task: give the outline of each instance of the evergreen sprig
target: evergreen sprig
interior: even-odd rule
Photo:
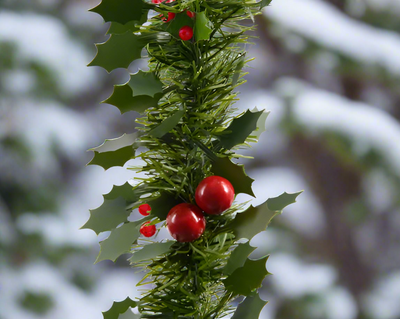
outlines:
[[[271,1],[223,0],[171,0],[159,3],[150,3],[139,0],[103,0],[101,4],[92,10],[102,15],[105,21],[111,21],[110,40],[98,46],[98,53],[90,65],[102,66],[109,72],[118,67],[127,68],[132,61],[141,57],[141,51],[145,47],[150,71],[134,73],[126,84],[115,86],[113,95],[105,101],[118,107],[122,113],[132,110],[144,115],[137,119],[138,132],[115,140],[110,140],[94,150],[95,155],[91,163],[105,167],[122,166],[131,158],[140,158],[145,164],[135,170],[146,174],[134,188],[129,185],[116,186],[106,195],[104,204],[91,212],[91,217],[84,227],[100,232],[110,230],[110,237],[102,242],[98,260],[114,259],[131,248],[131,264],[145,269],[145,276],[139,284],[149,286],[138,301],[127,300],[123,303],[115,303],[108,313],[122,313],[130,305],[138,307],[140,318],[215,319],[234,313],[233,318],[238,318],[246,305],[256,305],[248,319],[256,319],[264,303],[258,296],[257,291],[268,272],[265,268],[267,257],[257,260],[248,259],[249,254],[256,248],[238,242],[244,238],[249,240],[259,232],[265,230],[272,218],[281,212],[284,207],[294,202],[299,193],[282,195],[256,207],[244,203],[234,205],[221,215],[208,215],[206,230],[198,240],[187,243],[169,241],[158,243],[140,239],[138,229],[143,222],[151,220],[151,224],[163,223],[170,209],[181,202],[194,203],[196,186],[206,177],[214,174],[227,178],[237,191],[253,195],[251,188],[252,180],[245,174],[243,166],[235,164],[232,159],[243,157],[235,152],[255,141],[263,130],[267,113],[255,110],[235,116],[232,105],[237,101],[236,87],[244,83],[242,68],[247,64],[245,48],[251,37],[247,34],[254,28],[240,23],[246,19],[252,19]],[[151,215],[135,222],[128,222],[130,212],[144,203],[151,204]],[[190,26],[195,31],[191,41],[180,40],[179,31],[182,26]],[[248,296],[236,312],[231,302],[241,295]],[[164,22],[168,12],[176,14],[172,21]],[[188,10],[195,13],[194,19],[187,14]],[[135,154],[138,147],[144,149],[141,153]],[[112,213],[118,209],[118,216]]]

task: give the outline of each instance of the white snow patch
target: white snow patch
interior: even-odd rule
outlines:
[[[400,47],[400,36],[394,32],[378,29],[352,19],[339,11],[334,6],[319,0],[280,0],[274,2],[264,10],[264,14],[276,22],[284,26],[333,50],[336,50],[352,58],[371,65],[379,65],[385,68],[390,72],[396,75],[400,75],[400,61],[399,57]]]
[[[357,307],[356,302],[353,297],[349,291],[341,287],[335,287],[330,290],[324,295],[326,311],[328,319],[352,319],[356,318],[358,311]]]

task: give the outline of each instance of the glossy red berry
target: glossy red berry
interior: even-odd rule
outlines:
[[[189,26],[183,26],[179,31],[179,37],[184,41],[190,40],[193,36],[193,29]]]
[[[152,0],[150,1],[154,4],[158,4],[163,2],[165,0]]]
[[[172,12],[168,12],[168,17],[163,17],[162,20],[167,23],[168,22],[174,19],[176,14]]]
[[[151,206],[148,204],[143,204],[139,206],[139,213],[144,216],[148,216],[149,215],[151,210]]]
[[[140,232],[143,236],[148,237],[152,237],[156,232],[156,226],[154,225],[147,226],[149,225],[146,225],[150,223],[150,221],[146,222],[140,227]]]
[[[210,176],[201,181],[196,189],[195,196],[195,200],[198,206],[207,214],[216,215],[220,214],[231,206],[233,202],[235,196],[235,192],[233,187],[231,183],[226,179],[222,177],[218,176]]]
[[[195,13],[190,11],[186,11],[187,15],[191,18],[193,18],[195,15]]]
[[[169,212],[166,219],[168,229],[170,233],[173,238],[180,242],[191,242],[199,238],[203,234],[206,225],[206,221],[203,214],[199,208],[195,205],[188,203],[181,203],[172,208]]]

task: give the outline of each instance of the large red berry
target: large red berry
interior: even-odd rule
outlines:
[[[156,232],[156,226],[154,225],[147,226],[149,225],[146,225],[150,223],[150,221],[146,222],[140,227],[140,232],[143,236],[148,237],[152,237]]]
[[[163,17],[162,20],[167,23],[168,22],[175,18],[175,16],[176,14],[172,12],[168,12],[168,17]]]
[[[187,15],[191,18],[193,18],[195,15],[195,13],[191,11],[186,11]]]
[[[195,196],[195,200],[197,204],[202,210],[208,214],[216,215],[220,214],[231,206],[233,202],[235,196],[235,192],[233,187],[231,183],[226,179],[222,177],[218,176],[210,176],[201,181],[196,189]]]
[[[139,213],[144,216],[148,216],[149,215],[151,210],[151,206],[148,204],[143,204],[139,206]]]
[[[183,26],[179,31],[179,37],[184,41],[190,40],[193,36],[193,29],[189,26]]]
[[[195,205],[188,203],[181,203],[172,208],[169,212],[166,219],[168,229],[170,233],[173,238],[180,242],[191,242],[199,238],[203,234],[206,225],[206,221],[203,214],[199,208]]]

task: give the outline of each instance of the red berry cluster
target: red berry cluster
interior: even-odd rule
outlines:
[[[195,193],[195,199],[197,206],[189,203],[182,203],[175,206],[169,211],[166,220],[168,230],[173,238],[180,242],[190,242],[196,240],[203,234],[206,225],[206,221],[202,211],[210,215],[218,215],[230,207],[233,202],[235,194],[232,184],[225,178],[218,176],[211,176],[204,179],[197,187]],[[146,222],[141,226],[140,231],[143,236],[150,237],[154,235],[156,231],[156,225],[146,226],[151,222]],[[143,216],[148,216],[151,209],[149,204],[144,204],[139,207],[139,211]]]
[[[179,29],[179,36],[181,40],[186,41],[192,39],[193,35],[193,28],[189,26],[185,25]],[[162,17],[162,20],[166,23],[170,22],[171,21],[175,18],[176,14],[172,12],[168,12],[167,16]],[[194,18],[195,17],[195,13],[191,11],[187,10],[186,13],[190,18]],[[152,0],[152,2],[157,4],[163,2],[163,0]],[[167,3],[175,1],[176,0],[168,0]]]

